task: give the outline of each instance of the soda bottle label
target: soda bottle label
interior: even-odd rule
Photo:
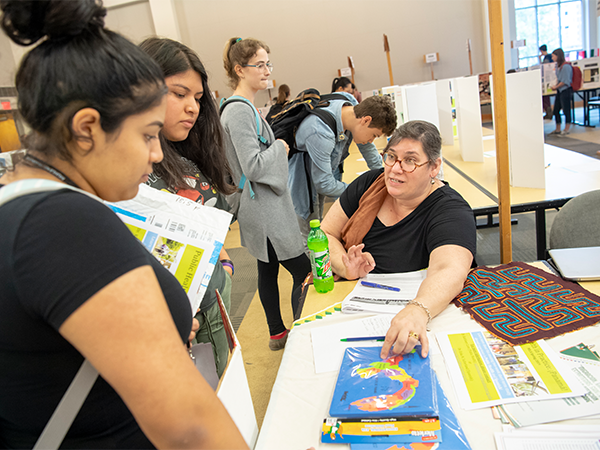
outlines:
[[[332,271],[330,258],[328,250],[320,252],[315,252],[311,250],[310,253],[310,257],[312,265],[313,278],[321,280],[328,278],[332,276]]]

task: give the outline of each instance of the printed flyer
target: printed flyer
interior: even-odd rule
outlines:
[[[463,408],[469,410],[509,403],[581,396],[587,392],[569,368],[565,366],[552,349],[542,340],[514,347],[499,339],[486,331],[474,331],[472,332],[436,333],[436,337],[444,358],[458,398]]]

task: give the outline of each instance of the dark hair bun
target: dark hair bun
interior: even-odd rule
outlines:
[[[102,5],[101,0],[71,0],[67,1],[59,0],[0,0],[0,8],[3,12],[1,20],[1,26],[9,37],[19,45],[31,45],[47,35],[49,39],[79,35],[84,29],[103,28],[106,10]]]

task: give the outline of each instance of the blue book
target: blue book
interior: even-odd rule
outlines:
[[[382,347],[352,347],[346,349],[337,380],[329,413],[332,418],[357,418],[414,417],[438,417],[438,412],[436,382],[429,358],[422,358],[419,350],[407,354],[390,357],[382,361],[379,355]]]
[[[442,435],[443,433],[443,441],[439,443],[421,443],[414,445],[410,443],[394,442],[396,443],[387,443],[351,444],[351,450],[411,450],[427,448],[431,448],[431,450],[472,450],[454,412],[442,388],[436,379]]]

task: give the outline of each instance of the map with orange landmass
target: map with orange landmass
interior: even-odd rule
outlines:
[[[373,396],[357,400],[350,404],[362,411],[374,412],[378,411],[391,410],[405,404],[413,398],[419,385],[419,381],[409,376],[403,368],[399,367],[398,363],[403,360],[403,355],[397,355],[382,361],[377,361],[372,363],[367,367],[357,369],[354,373],[362,378],[367,379],[382,374],[384,376],[402,383],[401,389],[392,394]]]

